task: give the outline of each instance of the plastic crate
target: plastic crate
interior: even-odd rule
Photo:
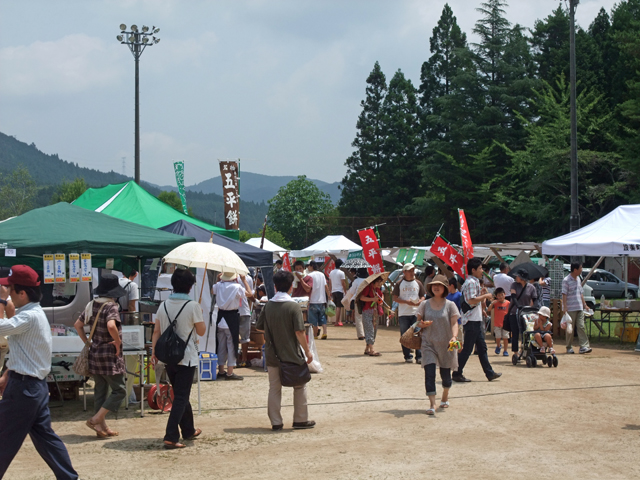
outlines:
[[[212,381],[216,380],[217,376],[217,368],[218,364],[217,355],[213,353],[209,352],[199,352],[200,364],[199,368],[200,372],[200,381]]]

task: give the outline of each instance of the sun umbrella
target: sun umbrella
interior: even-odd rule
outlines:
[[[529,279],[537,279],[541,277],[548,277],[548,270],[544,267],[542,267],[532,262],[525,262],[520,264],[519,264],[512,267],[509,273],[509,275],[515,278],[518,271],[522,270],[526,271],[529,276]]]
[[[370,268],[371,266],[367,261],[362,258],[351,258],[353,259],[349,259],[342,264],[340,268],[343,269],[349,269],[356,268],[354,269],[365,268]]]
[[[164,258],[165,263],[173,263],[192,268],[201,268],[221,272],[230,272],[245,275],[249,273],[248,269],[242,260],[232,250],[210,242],[194,242],[186,243],[176,248],[167,254]]]
[[[363,281],[358,287],[355,296],[356,300],[365,288],[377,279],[382,278],[385,282],[389,275],[389,272],[382,272],[376,273],[371,275],[365,279]]]

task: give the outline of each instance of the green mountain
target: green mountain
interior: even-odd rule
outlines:
[[[61,160],[57,154],[50,155],[40,151],[33,142],[31,146],[10,136],[0,132],[0,179],[6,174],[10,173],[20,165],[26,168],[38,186],[38,193],[36,201],[36,207],[42,207],[50,204],[52,196],[58,185],[65,181],[71,181],[77,178],[83,178],[90,187],[100,187],[110,184],[126,182],[132,179],[116,172],[102,172],[98,170],[81,167],[76,163]],[[224,227],[224,206],[222,196],[214,193],[202,193],[198,191],[187,191],[187,204],[192,209],[194,216],[204,221]],[[263,202],[258,203],[244,200],[240,201],[240,228],[253,233],[261,231],[264,219],[268,209],[267,205]],[[164,187],[142,182],[143,188],[156,197],[163,190],[176,190],[175,187]]]

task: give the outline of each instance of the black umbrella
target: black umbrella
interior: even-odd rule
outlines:
[[[541,277],[548,277],[548,269],[547,269],[532,262],[526,262],[513,266],[508,274],[514,278],[515,278],[520,270],[526,272],[528,279],[537,279]]]

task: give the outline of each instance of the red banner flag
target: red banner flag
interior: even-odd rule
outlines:
[[[463,258],[457,250],[449,244],[441,237],[438,235],[431,246],[430,251],[439,258],[446,264],[452,267],[455,272],[464,277],[463,270]]]
[[[329,257],[328,256],[329,259],[330,260],[325,263],[324,274],[328,276],[335,268],[335,264],[334,260]]]
[[[282,258],[283,264],[282,269],[289,272],[292,272],[290,259],[289,257],[289,253],[285,253],[283,257]]]
[[[463,254],[465,265],[468,260],[474,257],[473,252],[473,245],[470,236],[465,214],[463,210],[459,208],[459,218],[460,226],[461,242],[463,250]]]
[[[361,230],[358,232],[363,250],[363,257],[372,267],[368,269],[370,274],[379,273],[384,271],[384,267],[377,237],[372,228]]]

